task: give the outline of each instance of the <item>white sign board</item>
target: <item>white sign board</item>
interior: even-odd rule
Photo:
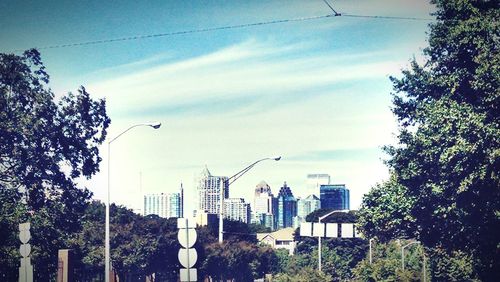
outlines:
[[[186,281],[188,282],[193,281],[197,281],[197,269],[180,269],[180,281],[184,282]]]
[[[177,228],[181,229],[190,228],[196,228],[196,224],[194,220],[186,218],[178,218],[177,221]]]
[[[326,226],[326,237],[333,238],[337,238],[338,236],[338,224],[336,223],[327,223]]]
[[[178,234],[178,240],[181,246],[185,248],[191,248],[195,243],[197,239],[197,234],[195,229],[179,229]]]
[[[323,223],[313,223],[313,236],[316,237],[324,237],[325,235],[325,224]]]
[[[341,232],[342,238],[354,238],[354,225],[351,223],[342,223],[341,226]]]
[[[310,222],[302,222],[300,226],[300,236],[306,236],[311,237],[312,235],[312,223]]]
[[[198,258],[196,249],[183,249],[181,248],[178,253],[178,257],[179,261],[183,267],[190,268],[194,266]]]

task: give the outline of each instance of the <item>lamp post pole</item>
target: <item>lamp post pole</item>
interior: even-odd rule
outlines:
[[[322,257],[321,244],[321,240],[322,234],[319,234],[318,239],[318,271],[322,272],[321,271],[322,263]],[[339,212],[343,212],[345,213],[350,211],[348,210],[334,210],[318,218],[318,223],[321,224],[321,221],[325,218],[329,216],[334,213]]]
[[[256,161],[250,165],[246,167],[232,176],[226,179],[222,179],[222,183],[220,190],[220,196],[219,219],[219,243],[223,243],[223,227],[224,207],[224,203],[225,191],[224,189],[227,184],[227,189],[229,189],[230,184],[231,184],[251,169],[258,163],[263,161],[270,160],[278,161],[282,158],[280,157],[274,157],[270,158],[264,158]]]
[[[138,124],[131,126],[119,134],[108,142],[108,157],[107,188],[106,206],[105,213],[105,282],[109,282],[110,276],[110,185],[111,181],[110,181],[111,147],[111,143],[124,134],[130,130],[136,127],[143,126],[149,126],[157,130],[161,125],[161,123],[145,123],[143,124]]]
[[[402,259],[402,269],[404,272],[405,267],[404,258],[404,249],[409,246],[415,244],[419,243],[419,241],[413,241],[403,246],[402,247],[401,251]]]
[[[372,262],[372,242],[374,239],[375,238],[371,238],[370,240],[369,238],[369,263],[371,266]]]

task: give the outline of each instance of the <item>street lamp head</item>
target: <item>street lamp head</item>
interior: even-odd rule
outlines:
[[[147,124],[149,126],[155,129],[157,129],[161,127],[161,123],[159,122],[156,122]]]
[[[281,156],[276,157],[272,158],[273,160],[278,161],[281,159]]]

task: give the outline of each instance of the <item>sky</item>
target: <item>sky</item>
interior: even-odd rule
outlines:
[[[162,128],[136,127],[112,143],[110,168],[111,201],[135,209],[142,208],[142,194],[177,192],[182,182],[186,196],[185,213],[189,214],[196,206],[195,179],[206,166],[214,176],[231,176],[256,160],[280,155],[282,160],[262,162],[230,186],[230,197],[241,197],[252,203],[254,187],[263,179],[276,195],[285,181],[296,197],[305,197],[313,192],[306,189],[307,173],[329,173],[333,183],[345,183],[351,194],[351,209],[357,209],[370,187],[388,178],[388,170],[382,161],[387,158],[380,147],[396,142],[397,124],[391,112],[391,75],[398,77],[413,57],[421,61],[429,20],[354,17],[348,15],[403,17],[431,19],[432,6],[425,1],[405,0],[389,0],[329,1],[333,8],[344,16],[320,17],[333,13],[322,0],[296,1],[68,1],[22,1],[1,0],[0,5],[0,53],[16,53],[32,47],[40,48],[42,59],[51,77],[50,87],[59,98],[83,85],[94,99],[106,99],[108,116],[112,119],[107,141],[134,124],[157,121],[162,123]],[[96,199],[106,199],[108,151],[104,144],[100,149],[103,160],[99,173],[89,180],[82,179],[78,182],[92,191]],[[294,21],[145,38],[104,43],[53,48],[45,48],[76,43],[259,23],[287,19]]]

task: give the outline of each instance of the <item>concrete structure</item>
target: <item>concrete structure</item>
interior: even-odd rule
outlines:
[[[277,224],[277,228],[280,229],[293,226],[293,219],[297,214],[297,202],[293,195],[291,188],[287,186],[286,181],[283,186],[280,190],[278,196],[278,205]]]
[[[174,217],[176,218],[183,217],[183,189],[181,183],[181,191],[178,193],[170,193],[150,194],[144,195],[144,215],[148,215],[153,214],[157,215],[161,217],[168,218]]]
[[[308,174],[307,177],[307,187],[308,193],[312,193],[318,197],[320,196],[320,186],[322,185],[326,185],[330,184],[331,179],[329,174]]]
[[[216,223],[217,225],[218,216],[217,214],[207,213],[209,212],[203,211],[196,211],[194,218],[197,226],[214,226]]]
[[[224,200],[224,204],[225,208],[224,217],[231,220],[240,221],[249,224],[250,220],[251,213],[250,204],[245,202],[243,198],[229,198]]]
[[[270,233],[257,233],[257,241],[269,245],[276,249],[284,248],[283,249],[288,249],[289,255],[293,255],[296,246],[296,242],[294,240],[294,236],[293,236],[295,229],[290,227],[278,230]]]
[[[220,205],[221,189],[223,189],[224,199],[227,199],[229,196],[229,191],[227,183],[227,177],[217,176],[212,176],[207,167],[205,167],[197,180],[196,178],[197,188],[196,186],[198,197],[198,205],[197,209],[200,211],[205,211],[212,214],[219,214]]]
[[[263,225],[272,229],[272,230],[276,229],[276,218],[278,210],[278,204],[277,199],[273,195],[270,187],[265,181],[261,181],[260,183],[256,185],[254,197],[254,207],[253,211],[254,215],[254,223]]]
[[[331,184],[329,185],[320,185],[320,194],[321,208],[326,208],[336,210],[350,210],[350,191],[346,188],[345,184]]]
[[[316,210],[320,209],[320,199],[314,195],[309,195],[309,196],[303,199],[299,198],[298,200],[297,198],[297,215],[293,220],[293,227],[297,229],[300,225],[300,223],[305,222],[307,215]]]

